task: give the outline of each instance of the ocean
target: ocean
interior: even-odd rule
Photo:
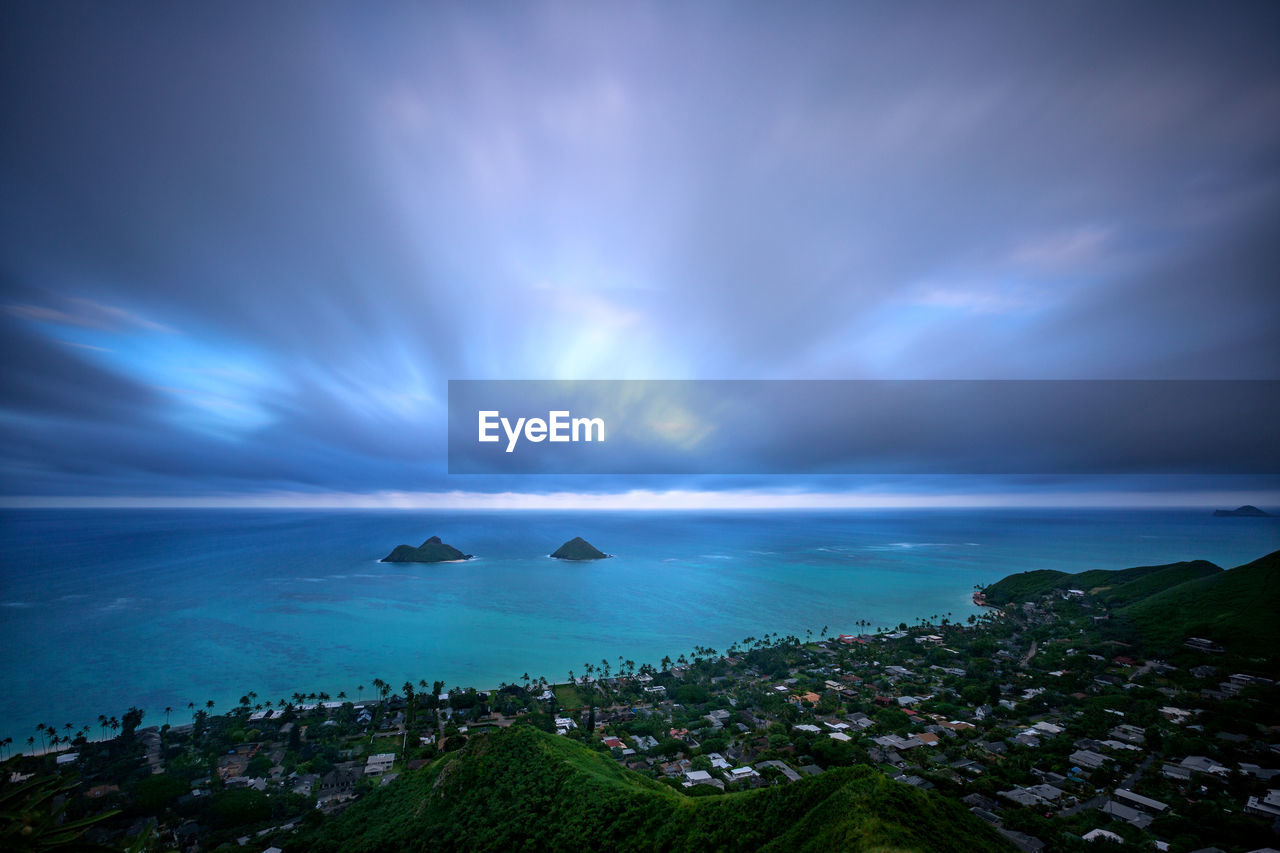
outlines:
[[[1204,557],[1228,569],[1280,548],[1280,520],[1213,518],[1206,509],[1169,511],[952,510],[804,512],[295,511],[273,510],[10,510],[0,512],[0,645],[4,649],[0,731],[22,749],[38,723],[97,727],[98,714],[120,717],[131,705],[145,710],[144,725],[190,721],[189,703],[225,711],[251,690],[262,703],[316,691],[370,699],[376,677],[397,689],[408,679],[487,689],[528,675],[560,681],[621,657],[639,664],[770,633],[815,637],[946,616],[957,622],[975,612],[971,588],[1022,570],[1117,568]],[[384,564],[378,561],[400,543],[417,545],[433,534],[477,557],[464,563]],[[591,563],[566,563],[546,555],[576,535],[615,557]]]

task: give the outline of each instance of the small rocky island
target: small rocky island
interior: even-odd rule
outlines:
[[[580,561],[604,559],[610,556],[598,550],[580,536],[566,542],[549,556],[558,559]]]
[[[466,554],[451,545],[443,543],[438,536],[431,536],[419,547],[403,544],[398,546],[380,562],[405,563],[409,562],[428,563],[456,561],[469,559],[474,555]]]
[[[1212,514],[1216,517],[1272,517],[1272,515],[1252,505],[1245,505],[1233,510],[1217,510]]]

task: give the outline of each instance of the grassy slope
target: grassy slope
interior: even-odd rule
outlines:
[[[1197,577],[1220,572],[1221,568],[1207,561],[1197,560],[1163,565],[1137,567],[1120,570],[1091,570],[1075,574],[1051,570],[1038,570],[1011,575],[985,589],[987,598],[993,605],[1026,600],[1052,591],[1076,588],[1088,591],[1103,587],[1108,588],[1099,594],[1106,600],[1135,601],[1167,586]]]
[[[1158,647],[1175,646],[1188,636],[1201,636],[1220,642],[1232,650],[1247,654],[1272,655],[1280,643],[1280,550],[1243,566],[1184,582],[1154,594],[1125,608],[1122,613],[1134,623],[1147,641]]]
[[[313,851],[586,849],[703,851],[710,850],[877,850],[972,851],[1009,849],[999,836],[957,804],[892,781],[870,768],[840,768],[801,782],[723,796],[688,798],[658,783],[619,767],[614,761],[579,744],[521,725],[474,740],[465,751],[445,758],[356,803],[303,845]]]
[[[1174,563],[1164,567],[1154,567],[1158,570],[1118,584],[1097,593],[1098,597],[1114,607],[1120,607],[1140,601],[1160,592],[1188,581],[1214,576],[1222,573],[1223,569],[1209,561],[1197,560],[1195,561]]]

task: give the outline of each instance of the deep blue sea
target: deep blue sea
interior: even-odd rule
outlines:
[[[896,511],[688,513],[148,510],[29,510],[0,512],[0,645],[3,649],[0,734],[24,746],[37,723],[88,725],[97,733],[97,715],[119,716],[133,704],[145,709],[144,725],[163,723],[165,706],[174,708],[172,723],[189,722],[188,702],[226,710],[250,690],[263,702],[318,691],[369,698],[374,677],[397,686],[421,679],[482,688],[519,680],[523,673],[560,681],[603,659],[654,663],[702,645],[722,650],[733,641],[766,633],[849,632],[938,614],[961,620],[973,612],[971,588],[1021,570],[1119,568],[1203,557],[1229,568],[1280,548],[1280,520],[1213,518],[1205,511]],[[378,563],[397,543],[419,544],[433,534],[477,557],[469,562],[427,565]],[[578,534],[615,558],[591,563],[564,563],[545,555]]]

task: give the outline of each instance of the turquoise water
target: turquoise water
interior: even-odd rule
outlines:
[[[957,620],[972,613],[971,588],[1019,570],[1113,568],[1203,557],[1228,568],[1280,548],[1277,520],[1212,519],[1206,511],[892,511],[683,514],[619,512],[376,512],[40,510],[0,512],[0,632],[5,690],[0,693],[0,733],[23,745],[39,722],[96,726],[97,715],[119,716],[132,704],[146,710],[145,724],[164,722],[164,707],[174,707],[173,723],[189,721],[188,702],[227,709],[251,689],[264,702],[315,691],[370,697],[374,677],[398,686],[408,679],[487,687],[528,674],[558,680],[604,658],[656,663],[705,644],[720,649],[749,635],[857,631],[859,619],[877,626],[950,613]],[[433,533],[478,557],[462,564],[382,565],[378,560],[399,543],[418,544]],[[550,560],[546,554],[576,534],[616,557],[587,565]]]

